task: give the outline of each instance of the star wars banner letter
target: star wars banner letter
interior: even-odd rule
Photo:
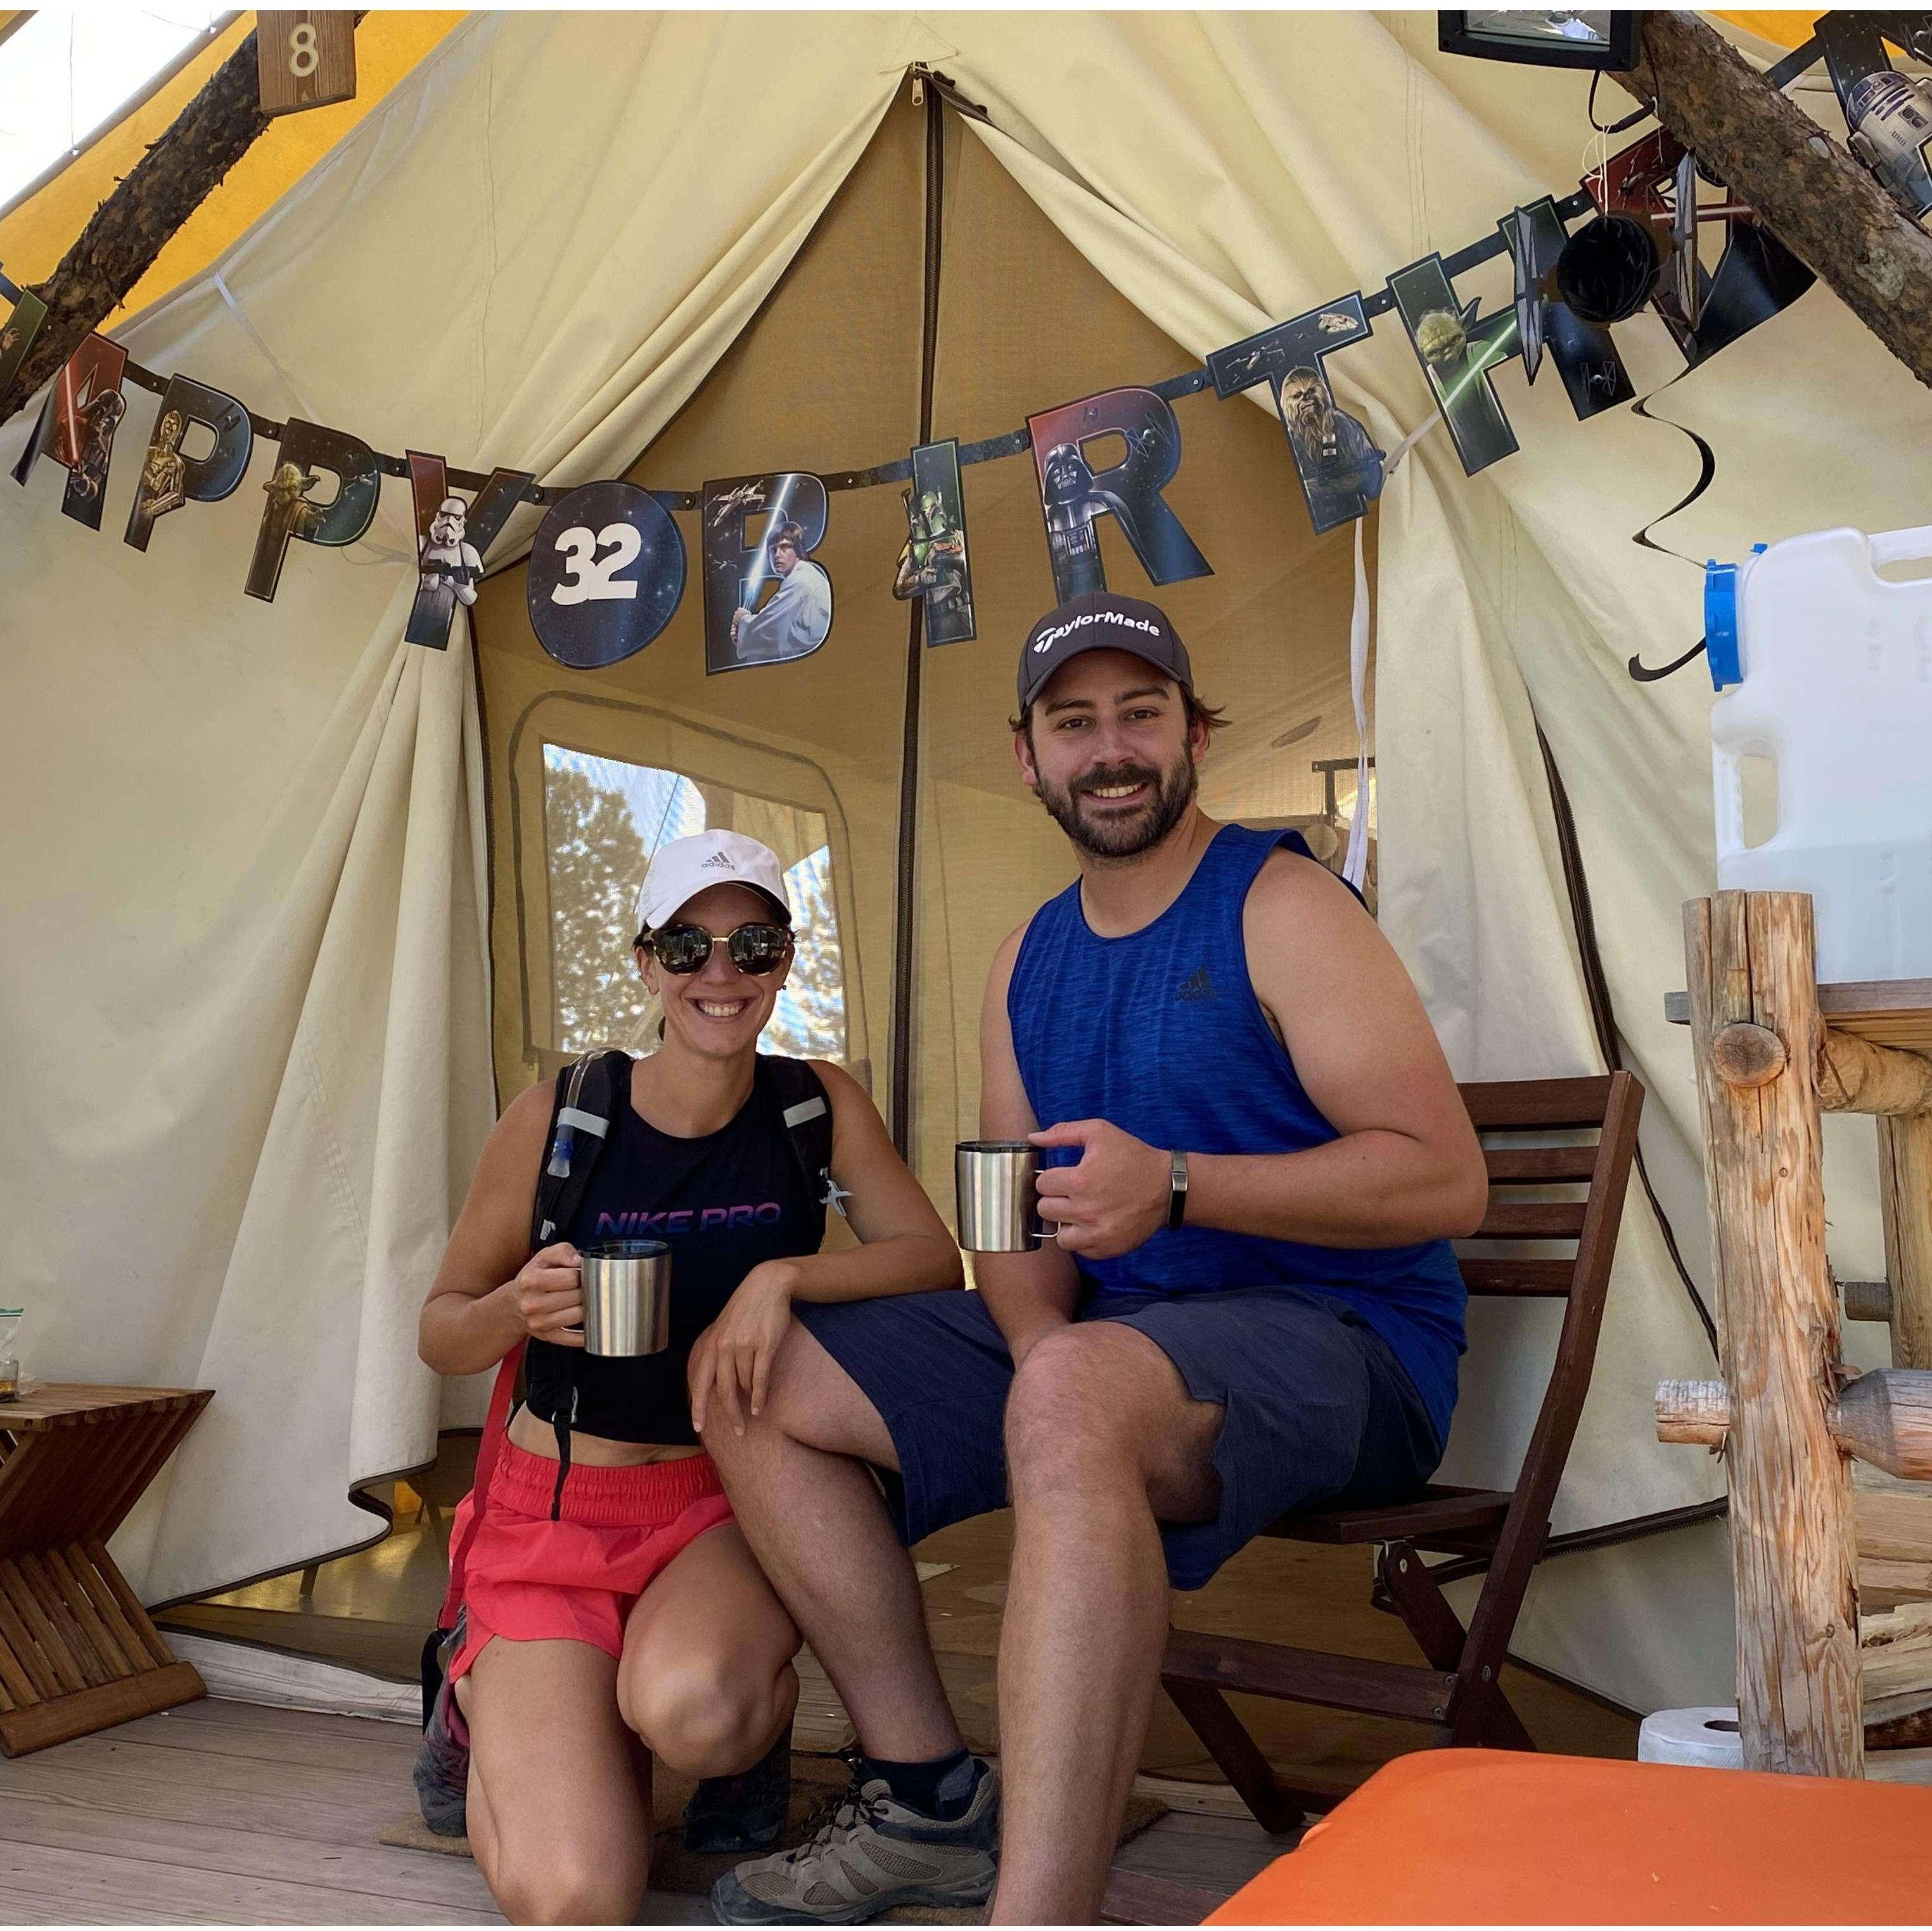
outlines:
[[[406,643],[446,649],[455,606],[474,604],[482,571],[482,557],[534,479],[532,473],[496,469],[472,504],[449,490],[443,457],[412,450],[406,452],[418,541],[419,580],[404,635]]]
[[[706,670],[712,673],[798,658],[818,649],[829,635],[833,615],[832,583],[827,571],[810,555],[824,539],[828,512],[826,490],[820,477],[807,472],[779,472],[706,482],[702,504]]]
[[[191,501],[211,502],[224,499],[238,487],[250,460],[254,434],[248,411],[238,399],[180,375],[171,377],[164,393],[136,487],[124,535],[126,543],[145,553],[156,520]],[[200,457],[187,456],[182,445],[191,425],[204,427],[213,437],[212,446]]]
[[[1104,514],[1114,517],[1150,580],[1157,585],[1214,573],[1161,493],[1180,466],[1181,442],[1178,424],[1168,402],[1148,388],[1112,389],[1028,418],[1028,424],[1040,481],[1053,574],[1059,601],[1107,587],[1096,523]],[[1122,460],[1096,473],[1084,445],[1102,438],[1119,438],[1126,445]]]
[[[683,542],[670,512],[650,492],[624,481],[594,481],[572,492],[552,506],[538,529],[527,573],[527,607],[533,629],[546,652],[568,667],[586,670],[608,667],[644,649],[668,625],[683,595],[686,566]],[[480,517],[488,489],[476,507]]]
[[[262,489],[267,499],[244,589],[248,595],[272,601],[290,539],[328,547],[346,547],[367,532],[377,506],[381,480],[374,453],[368,444],[338,430],[292,418],[284,427],[278,465]],[[311,502],[309,493],[322,481],[311,464],[338,478],[337,493],[326,502]]]
[[[1358,292],[1210,354],[1207,362],[1219,397],[1225,400],[1265,379],[1270,387],[1295,463],[1314,531],[1317,535],[1360,517],[1382,487],[1384,456],[1362,423],[1336,405],[1325,366],[1326,356],[1369,337],[1370,328]]]
[[[98,531],[101,525],[105,487],[115,436],[127,407],[121,384],[128,355],[126,349],[99,335],[90,335],[58,374],[33,435],[26,445],[14,472],[16,481],[25,485],[38,459],[47,455],[69,472],[62,505],[64,514]]]
[[[892,593],[899,600],[923,599],[925,642],[930,646],[970,640],[976,634],[957,439],[916,446],[910,453],[914,484],[902,493],[908,524],[908,539],[898,558]]]

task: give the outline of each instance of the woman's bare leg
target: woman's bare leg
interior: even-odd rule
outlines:
[[[650,1844],[649,1762],[617,1714],[615,1660],[592,1645],[571,1641],[512,1642],[498,1637],[487,1643],[454,1692],[472,1737],[467,1811],[471,1849],[500,1907],[513,1924],[624,1924],[635,1921],[647,1885]]]
[[[699,1778],[734,1774],[758,1763],[792,1718],[800,1689],[792,1660],[801,1645],[799,1632],[766,1581],[736,1524],[728,1522],[705,1533],[682,1550],[650,1584],[631,1612],[616,1684],[617,1706],[624,1721],[666,1765]]]

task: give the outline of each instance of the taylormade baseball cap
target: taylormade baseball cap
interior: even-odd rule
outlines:
[[[1022,712],[1034,701],[1052,674],[1067,660],[1089,649],[1123,649],[1142,658],[1189,691],[1192,691],[1191,665],[1185,647],[1164,612],[1153,604],[1100,590],[1078,595],[1037,620],[1022,648],[1018,676],[1018,702]]]
[[[638,928],[652,931],[664,925],[686,901],[712,886],[734,883],[748,886],[770,901],[779,919],[789,927],[793,917],[778,856],[766,845],[746,835],[716,829],[667,842],[654,855],[635,901]]]

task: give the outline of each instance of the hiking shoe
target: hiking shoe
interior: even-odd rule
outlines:
[[[830,1818],[812,1839],[789,1852],[740,1865],[718,1880],[710,1899],[717,1921],[730,1924],[859,1923],[902,1906],[974,1906],[983,1903],[992,1894],[996,1873],[999,1808],[998,1775],[994,1767],[980,1761],[978,1783],[966,1812],[951,1822],[925,1816],[896,1801],[882,1778],[863,1779],[860,1770]]]
[[[684,1810],[682,1836],[686,1850],[700,1853],[742,1853],[768,1850],[778,1843],[784,1831],[790,1798],[792,1726],[789,1723],[764,1757],[746,1772],[700,1780]]]
[[[418,1749],[412,1776],[424,1822],[434,1834],[446,1838],[466,1836],[466,1790],[470,1751],[468,1729],[454,1698],[453,1685],[445,1675],[438,1686]],[[452,1658],[461,1645],[460,1621],[448,1648]]]

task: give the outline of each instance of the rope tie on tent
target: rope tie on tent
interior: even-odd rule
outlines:
[[[1360,892],[1366,879],[1368,844],[1370,763],[1366,705],[1366,673],[1370,638],[1370,604],[1365,560],[1364,517],[1354,521],[1354,595],[1350,632],[1351,695],[1358,741],[1357,790],[1342,871],[1343,879]],[[1384,464],[1384,487],[1417,442],[1442,419],[1439,408],[1399,443]]]

